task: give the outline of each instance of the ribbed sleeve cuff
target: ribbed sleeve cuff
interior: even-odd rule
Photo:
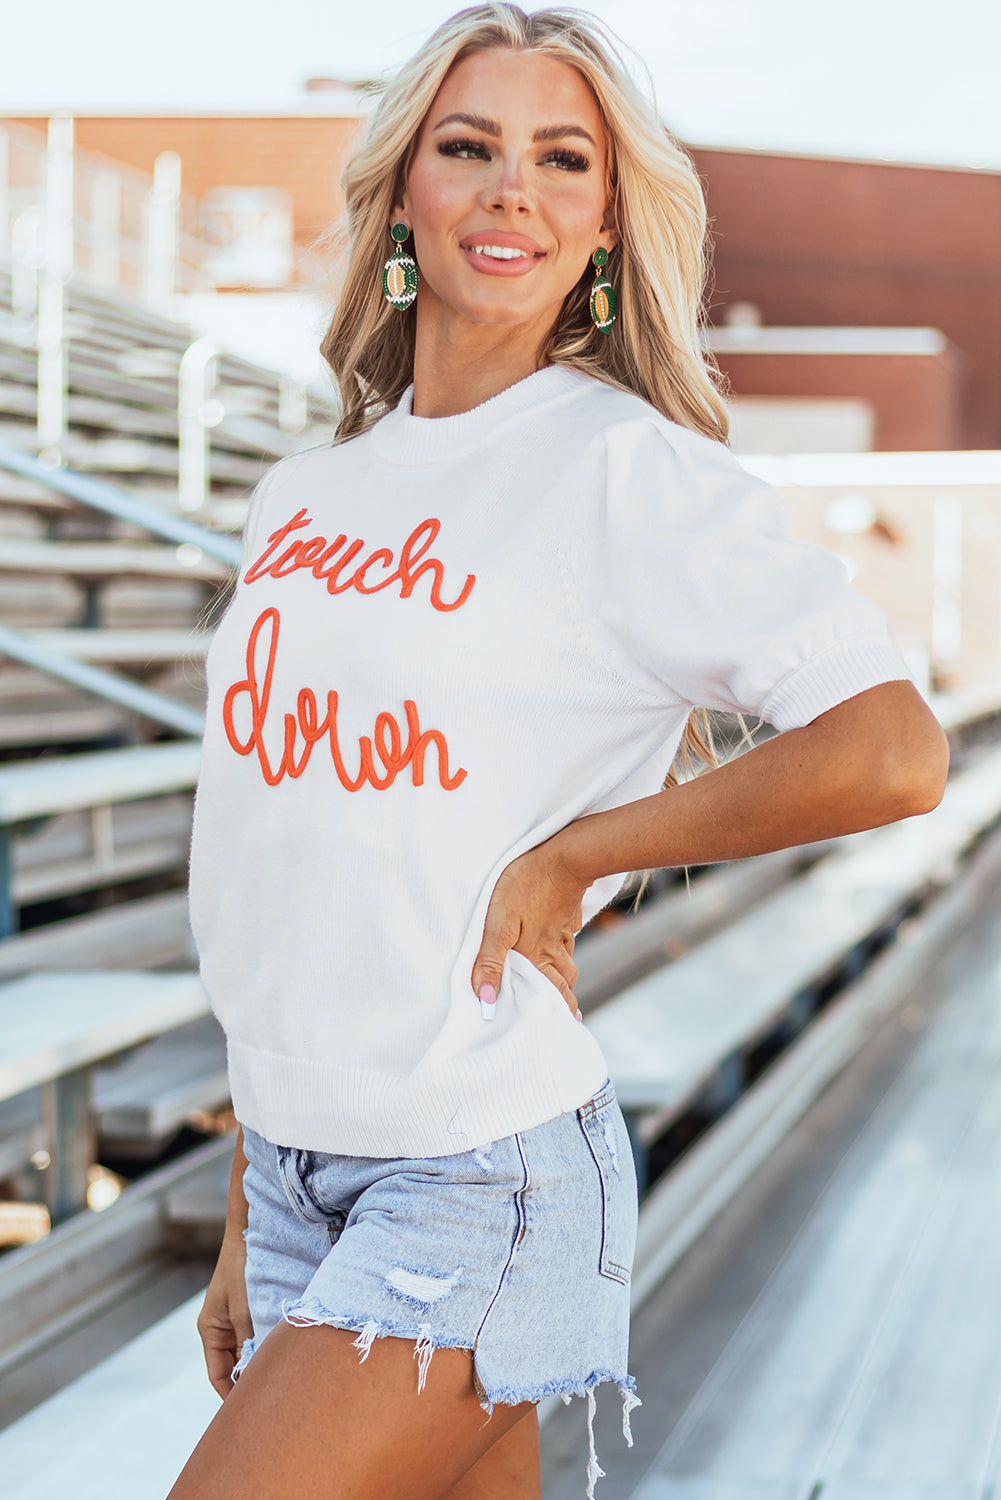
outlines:
[[[853,636],[841,641],[803,663],[777,685],[760,708],[761,717],[780,731],[801,727],[845,700],[884,682],[912,679],[905,662],[885,636]]]

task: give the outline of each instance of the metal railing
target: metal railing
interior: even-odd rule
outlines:
[[[30,454],[7,444],[0,443],[0,468],[37,482],[108,515],[137,524],[154,534],[179,545],[193,546],[233,568],[240,562],[240,541],[201,526],[190,520],[143,501],[125,489],[95,478],[66,469],[51,469]]]
[[[218,248],[207,235],[200,204],[181,193],[181,158],[171,151],[160,153],[151,176],[74,149],[74,123],[70,116],[52,116],[46,137],[11,122],[0,122],[0,257],[10,259],[12,335],[22,347],[34,347],[37,355],[37,427],[40,452],[51,469],[64,463],[68,423],[68,342],[71,332],[66,293],[71,278],[101,291],[130,296],[162,314],[169,314],[177,295],[213,290],[210,262]],[[206,352],[206,340],[196,339],[180,362],[178,408],[182,508],[200,510],[208,490],[208,430],[226,414],[212,392],[217,361]],[[301,431],[306,426],[305,393],[291,376],[280,377],[279,426],[285,432]],[[323,269],[314,256],[293,249],[291,284],[316,285]]]
[[[0,254],[8,254],[16,266],[22,311],[33,310],[36,276],[51,253],[50,228],[56,222],[63,237],[64,254],[76,276],[98,288],[131,294],[152,307],[165,308],[176,293],[210,292],[217,285],[212,267],[225,245],[219,243],[219,215],[182,191],[181,160],[176,152],[164,151],[157,157],[152,174],[74,147],[74,118],[56,114],[48,120],[47,134],[0,118]],[[314,287],[325,282],[328,268],[323,258],[291,242],[287,250],[285,286]]]

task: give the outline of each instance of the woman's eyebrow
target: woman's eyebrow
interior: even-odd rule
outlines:
[[[499,138],[502,133],[500,125],[489,118],[472,113],[458,112],[446,116],[435,125],[434,129],[439,130],[451,124],[462,123],[491,137]],[[533,134],[533,142],[551,141],[571,136],[582,137],[597,149],[596,143],[590,133],[580,124],[558,124],[539,128]]]

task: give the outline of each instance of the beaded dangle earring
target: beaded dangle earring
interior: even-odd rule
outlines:
[[[391,226],[391,235],[396,245],[394,252],[385,264],[382,276],[382,289],[385,297],[396,309],[405,310],[411,305],[417,294],[419,283],[418,269],[415,260],[403,250],[402,243],[410,234],[410,228],[400,221]]]
[[[595,277],[590,294],[590,313],[595,326],[604,333],[609,333],[617,313],[617,299],[613,288],[603,270],[608,258],[608,251],[600,247],[593,253],[592,262],[595,267]]]

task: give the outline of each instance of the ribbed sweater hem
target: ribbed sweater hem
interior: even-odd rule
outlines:
[[[898,653],[888,638],[866,635],[848,637],[810,659],[784,678],[770,694],[761,709],[761,717],[780,731],[802,726],[848,698],[885,682],[906,679],[906,670]]]
[[[228,1060],[232,1101],[237,1120],[273,1143],[350,1156],[409,1158],[455,1155],[541,1124],[589,1101],[609,1076],[599,1045],[585,1027],[574,1022],[567,1011],[571,1033],[564,1024],[546,1028],[547,1033],[512,1031],[510,1042],[470,1055],[452,1058],[434,1068],[425,1061],[415,1073],[403,1077],[274,1052],[228,1039]]]

